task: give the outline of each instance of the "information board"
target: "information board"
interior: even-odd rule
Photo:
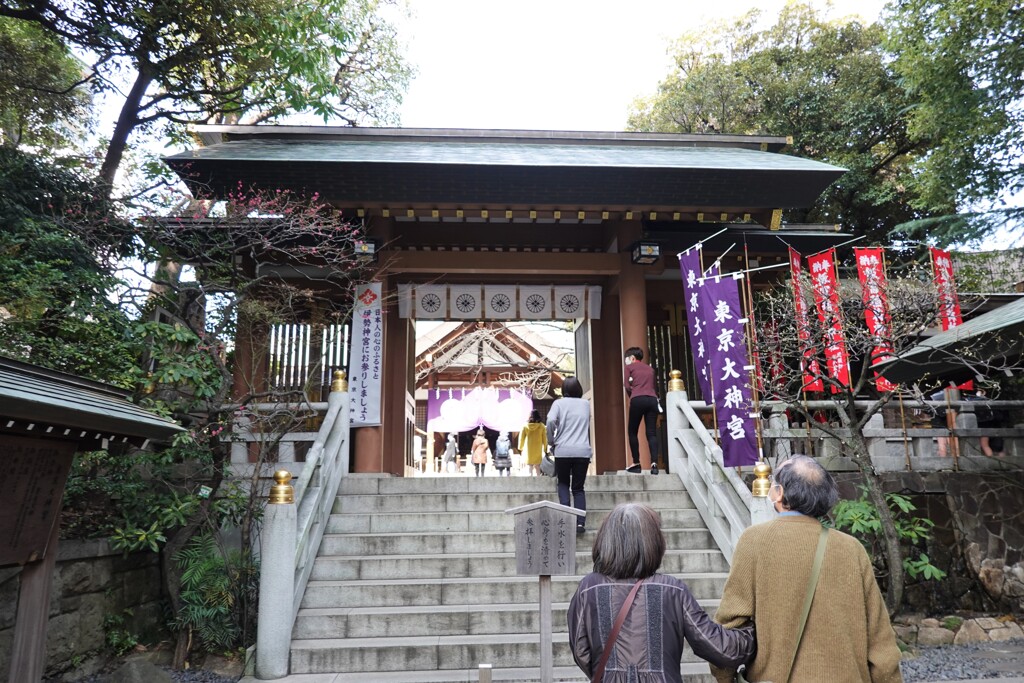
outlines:
[[[45,555],[53,524],[58,523],[65,483],[69,473],[76,448],[75,442],[0,435],[0,461],[6,474],[6,489],[0,503],[0,566],[19,565],[38,560]]]

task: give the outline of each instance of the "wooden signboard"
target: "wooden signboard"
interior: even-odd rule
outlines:
[[[537,575],[539,579],[540,671],[541,683],[553,683],[553,656],[551,575],[575,575],[576,533],[577,517],[586,515],[585,511],[544,500],[507,510],[506,514],[514,514],[517,575]]]
[[[545,506],[538,506],[515,514],[516,575],[575,575],[576,519],[575,511],[569,512]]]
[[[21,565],[41,559],[45,556],[53,527],[57,522],[61,506],[65,482],[69,473],[76,448],[75,442],[47,439],[39,439],[16,436],[0,436],[0,460],[5,472],[7,484],[0,507],[0,566]]]

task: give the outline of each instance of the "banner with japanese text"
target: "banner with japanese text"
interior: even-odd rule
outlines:
[[[859,280],[862,286],[865,321],[868,332],[875,338],[875,346],[872,351],[872,365],[892,359],[892,347],[890,341],[890,328],[891,320],[886,292],[886,279],[883,247],[876,248],[854,248]],[[898,386],[875,373],[876,388],[881,392],[894,391]]]
[[[943,331],[959,326],[963,322],[955,284],[953,265],[949,252],[935,248],[930,248],[936,285],[938,292],[940,311],[940,318]]]
[[[708,343],[710,380],[713,395],[724,465],[730,467],[752,465],[759,461],[755,419],[752,415],[753,397],[750,379],[751,364],[747,349],[745,330],[746,319],[743,315],[737,279],[730,274],[722,276],[705,278],[698,288],[698,298],[704,321],[705,338]]]
[[[812,286],[819,319],[825,331],[825,345],[824,352],[827,374],[838,386],[849,387],[850,381],[848,354],[842,326],[835,255],[834,248],[807,258],[811,274]],[[839,388],[835,385],[831,385],[831,393],[837,393]]]
[[[383,362],[383,334],[381,292],[381,282],[356,285],[355,291],[355,306],[353,314],[351,346],[349,358],[350,425],[355,426],[381,425],[381,393]]]
[[[689,340],[698,382],[703,400],[710,405],[712,401],[712,391],[709,383],[708,366],[709,356],[704,331],[704,318],[701,312],[698,290],[699,278],[702,277],[701,252],[699,245],[680,254],[679,258],[684,294]],[[712,272],[717,275],[717,265]]]
[[[797,330],[802,349],[801,369],[803,373],[803,391],[823,391],[824,387],[815,347],[811,342],[807,303],[803,295],[801,284],[801,254],[790,247],[789,256],[795,308]]]

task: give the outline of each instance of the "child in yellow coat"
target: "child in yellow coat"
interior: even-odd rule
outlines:
[[[548,445],[545,425],[541,420],[539,411],[533,410],[530,415],[528,424],[523,427],[519,433],[518,450],[526,456],[526,464],[529,469],[531,476],[540,476],[540,464],[543,454],[547,451]]]

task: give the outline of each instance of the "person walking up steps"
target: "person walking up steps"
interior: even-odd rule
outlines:
[[[482,428],[477,431],[471,447],[471,457],[475,470],[475,477],[483,477],[488,457],[489,444]]]
[[[655,388],[655,379],[653,367],[642,362],[644,354],[639,347],[632,347],[626,350],[624,357],[624,387],[629,400],[628,425],[627,432],[633,464],[626,469],[629,473],[641,473],[639,442],[638,434],[641,420],[643,420],[651,459],[651,473],[656,475],[659,450],[659,444],[657,430],[657,420],[660,409],[660,405]]]
[[[590,404],[582,396],[582,386],[577,378],[571,377],[565,380],[562,390],[562,397],[553,403],[547,419],[547,436],[554,453],[559,503],[570,506],[570,490],[572,494],[573,507],[586,511],[585,482],[592,452],[590,441]],[[577,534],[585,532],[584,518],[578,516]]]
[[[524,455],[526,464],[529,469],[531,476],[540,476],[540,462],[548,447],[547,435],[545,425],[541,423],[541,418],[538,410],[533,410],[530,415],[528,424],[523,427],[519,433],[518,446],[519,451]]]
[[[499,476],[509,476],[512,463],[511,460],[511,442],[507,432],[502,432],[496,442],[493,457],[493,464]]]

